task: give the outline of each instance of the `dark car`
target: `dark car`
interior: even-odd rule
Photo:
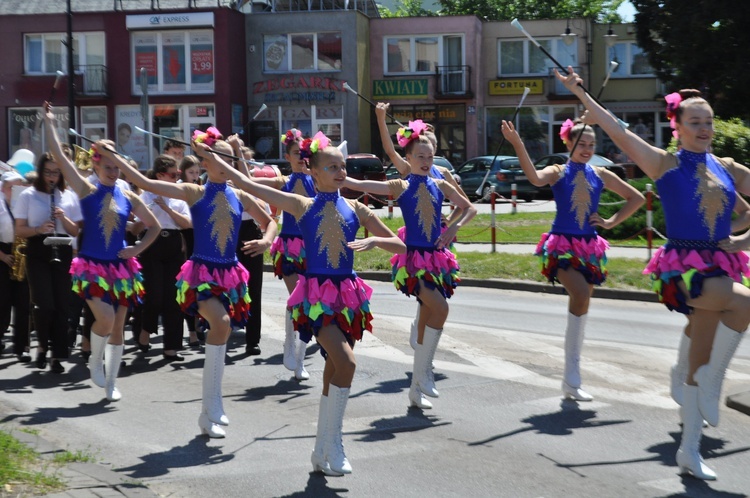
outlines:
[[[496,193],[508,199],[511,199],[511,184],[516,184],[517,197],[526,201],[532,200],[536,195],[537,189],[529,181],[521,169],[519,159],[514,156],[480,156],[469,160],[457,168],[457,174],[461,177],[462,187],[469,199],[487,198],[493,185]]]
[[[457,184],[461,185],[461,180],[460,175],[457,174],[455,169],[451,163],[445,157],[441,156],[435,156],[433,163],[434,165],[443,167],[447,169],[453,176]],[[386,166],[385,170],[386,176],[388,180],[401,178],[401,177],[398,171],[392,163],[391,163]]]
[[[376,155],[364,153],[347,155],[346,162],[347,176],[359,180],[387,181],[386,174],[382,163]],[[341,195],[348,198],[356,199],[360,199],[363,193],[344,188],[341,191]],[[379,208],[383,207],[384,203],[376,200],[374,196],[370,195],[370,204],[375,208]]]
[[[614,173],[624,181],[627,177],[625,167],[621,164],[616,163],[598,154],[594,154],[587,164],[592,166],[603,167]],[[545,156],[536,161],[534,166],[538,171],[550,165],[560,164],[564,164],[568,161],[569,153],[559,153]],[[542,187],[538,187],[539,197],[546,198],[552,198],[552,192],[550,184]]]

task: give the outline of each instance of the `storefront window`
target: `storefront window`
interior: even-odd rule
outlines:
[[[528,106],[522,108],[516,119],[515,125],[532,160],[535,161],[545,155],[555,152],[562,152],[566,150],[559,137],[559,133],[562,123],[567,119],[574,119],[576,111],[574,106]],[[501,127],[501,120],[511,120],[515,109],[510,107],[488,108],[486,113],[487,131],[486,154],[491,155],[495,154],[502,138]],[[507,142],[500,151],[501,155],[516,155],[514,150]]]
[[[27,149],[33,152],[36,157],[48,149],[44,136],[42,114],[42,108],[15,108],[9,110],[9,151],[8,159],[17,149]],[[68,115],[67,108],[53,108],[57,124],[56,131],[62,142],[69,142],[68,133]]]
[[[90,107],[81,107],[81,133],[88,138],[95,141],[101,139],[108,138],[107,127],[107,109],[103,106],[94,106]]]

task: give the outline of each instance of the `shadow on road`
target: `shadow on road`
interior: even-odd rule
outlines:
[[[534,431],[541,434],[557,436],[565,436],[573,434],[573,430],[601,427],[620,424],[629,423],[629,420],[596,421],[597,412],[593,410],[580,410],[576,402],[565,400],[561,403],[561,411],[528,417],[520,421],[530,425],[506,433],[493,436],[483,440],[466,443],[470,446],[484,445],[497,440],[525,432]]]
[[[224,454],[221,448],[206,444],[211,440],[204,436],[197,436],[186,445],[174,447],[166,451],[153,453],[140,457],[142,462],[133,466],[114,469],[118,472],[122,472],[135,479],[152,478],[168,474],[170,469],[219,464],[227,462],[235,457],[234,453]]]

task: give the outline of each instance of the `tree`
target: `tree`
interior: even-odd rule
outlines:
[[[696,88],[704,92],[717,114],[726,118],[738,116],[748,119],[750,115],[750,61],[747,57],[747,48],[750,44],[750,32],[747,28],[750,17],[750,5],[746,2],[736,2],[728,0],[718,0],[710,2],[689,2],[678,0],[630,0],[637,11],[635,18],[638,45],[648,54],[649,61],[657,76],[668,85],[671,91],[683,88]]]
[[[378,9],[381,17],[383,18],[404,17],[433,16],[437,14],[423,8],[423,0],[396,0],[394,3],[394,11],[389,10],[386,6],[378,5]]]
[[[440,15],[476,15],[487,20],[510,20],[517,18],[522,20],[541,19],[594,18],[601,22],[619,22],[620,18],[616,11],[624,0],[439,0],[441,7]]]

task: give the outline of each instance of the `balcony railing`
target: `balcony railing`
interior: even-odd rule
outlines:
[[[469,98],[473,97],[473,92],[471,88],[471,67],[464,65],[458,65],[456,66],[436,66],[435,72],[436,84],[436,98]]]
[[[108,96],[107,67],[103,65],[80,65],[75,70],[76,76],[75,80],[76,84],[76,95],[80,97],[93,97]]]

